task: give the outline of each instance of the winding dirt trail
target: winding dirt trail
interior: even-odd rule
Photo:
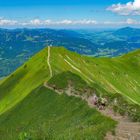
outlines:
[[[52,47],[48,46],[48,54],[47,61],[49,69],[50,75],[51,78],[53,76],[52,71],[52,69],[50,64],[50,60],[51,52],[50,54],[51,48]]]
[[[108,106],[105,110],[100,110],[92,103],[90,97],[87,101],[89,106],[95,108],[105,116],[109,117],[118,122],[118,123],[115,129],[115,133],[113,134],[110,132],[108,132],[105,138],[105,140],[140,140],[140,123],[138,122],[133,122],[126,116],[121,116],[120,114],[116,113],[114,113],[113,109],[111,109],[113,108]]]
[[[113,135],[110,133],[107,134],[105,138],[105,140],[140,140],[140,123],[138,122],[134,122],[130,121],[127,117],[124,117],[118,114],[114,114],[114,113],[111,109],[107,109],[103,111],[100,112],[106,116],[110,117],[118,122],[118,124],[115,130],[115,135]]]
[[[110,132],[108,132],[105,138],[105,140],[140,140],[140,124],[139,122],[135,122],[129,121],[131,120],[127,118],[129,117],[124,117],[118,114],[115,114],[111,108],[109,107],[104,110],[99,110],[96,106],[91,103],[90,96],[89,98],[83,97],[79,95],[75,95],[73,92],[73,88],[72,87],[68,87],[66,90],[60,91],[56,89],[55,88],[55,93],[56,92],[59,94],[63,94],[64,92],[69,96],[71,96],[80,97],[81,99],[86,101],[90,107],[95,108],[104,115],[111,118],[116,121],[118,122],[118,124],[115,129],[115,135],[114,135]],[[54,90],[54,89],[53,88],[48,86],[47,83],[44,83],[44,86],[52,90]]]

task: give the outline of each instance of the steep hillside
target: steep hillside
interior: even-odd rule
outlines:
[[[49,61],[52,71],[52,75],[56,75],[62,72],[66,71],[70,71],[78,75],[86,81],[89,85],[93,87],[99,92],[103,94],[105,93],[109,94],[113,94],[118,93],[122,95],[132,103],[140,104],[140,93],[139,95],[140,87],[139,85],[140,81],[140,76],[139,78],[140,72],[139,68],[140,64],[139,62],[140,58],[139,55],[139,51],[133,55],[127,55],[122,57],[114,58],[93,58],[80,55],[69,51],[63,48],[57,47],[53,48],[53,46],[50,51],[50,56]],[[48,48],[46,48],[32,58],[15,72],[8,77],[3,83],[0,87],[1,94],[0,95],[0,113],[2,113],[9,109],[19,102],[31,92],[31,91],[51,78],[48,64],[47,59],[48,61]]]
[[[112,120],[108,118],[103,116],[94,109],[89,108],[87,104],[79,98],[71,97],[66,96],[68,95],[62,94],[64,95],[59,95],[51,90],[41,86],[32,91],[28,96],[12,109],[3,114],[0,118],[0,136],[1,140],[17,140],[18,138],[22,140],[28,139],[39,140],[45,140],[43,139],[52,140],[67,140],[74,139],[79,140],[83,139],[92,140],[102,140],[108,131],[113,129],[116,123]]]
[[[62,48],[61,53],[56,49],[52,49],[50,62],[52,67],[53,73],[54,75],[60,72],[61,70],[66,71],[70,71],[81,76],[84,80],[92,86],[97,87],[101,87],[97,89],[102,89],[102,88],[109,93],[119,93],[126,97],[133,102],[139,104],[140,102],[140,96],[139,92],[140,88],[139,85],[140,81],[139,74],[139,62],[140,58],[139,55],[139,51],[136,56],[131,56],[127,58],[123,57],[113,58],[92,58],[84,56],[81,56],[75,53],[69,52],[66,50]],[[59,64],[60,65],[55,65],[55,64]]]
[[[107,131],[111,130],[115,127],[115,122],[103,116],[94,109],[89,109],[86,103],[78,97],[82,97],[87,98],[93,95],[93,93],[99,96],[105,96],[110,99],[108,100],[110,105],[114,99],[118,100],[114,110],[118,110],[122,115],[126,109],[127,112],[133,120],[139,121],[140,89],[140,52],[139,50],[120,57],[112,58],[94,58],[80,55],[69,51],[62,47],[49,47],[44,49],[33,57],[2,82],[0,86],[0,126],[1,136],[4,140],[15,139],[18,137],[24,137],[24,135],[35,138],[40,137],[46,137],[51,140],[53,135],[55,139],[69,139],[76,137],[79,139],[84,136],[89,140],[93,140],[93,135],[95,140],[102,140]],[[77,97],[68,96],[65,94],[59,95],[59,90],[65,93],[65,90],[70,86],[75,90],[73,95]],[[77,129],[77,123],[78,122],[79,126]],[[47,124],[40,125],[45,122]],[[50,89],[51,86],[54,90]],[[84,135],[78,135],[82,133]]]

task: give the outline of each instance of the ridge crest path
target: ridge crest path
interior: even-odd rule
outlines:
[[[118,122],[118,123],[115,129],[115,134],[114,136],[111,132],[107,133],[106,138],[105,136],[105,140],[140,140],[140,123],[138,122],[133,122],[129,119],[127,118],[129,117],[125,116],[124,117],[118,114],[115,114],[112,109],[107,108],[107,109],[100,111],[102,114],[111,118]]]
[[[52,71],[52,69],[50,63],[50,58],[51,54],[50,50],[51,52],[51,48],[52,47],[48,46],[48,54],[47,61],[49,69],[50,75],[51,78],[53,76]]]

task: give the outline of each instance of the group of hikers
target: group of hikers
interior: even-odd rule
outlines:
[[[103,97],[99,97],[95,95],[92,97],[92,104],[98,108],[100,110],[104,110],[107,105],[107,99]]]

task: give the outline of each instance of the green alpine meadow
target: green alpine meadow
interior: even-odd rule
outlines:
[[[0,140],[140,140],[140,0],[0,0]]]
[[[128,134],[132,133],[135,139],[139,140],[140,136],[139,133],[140,123],[140,50],[137,50],[124,55],[110,58],[104,57],[100,57],[98,58],[82,55],[68,50],[63,47],[56,47],[48,46],[32,57],[14,72],[8,76],[0,80],[0,140],[105,140],[111,140],[119,138],[130,138]],[[94,103],[95,95],[98,102]],[[131,125],[132,129],[129,129]],[[105,102],[101,101],[104,99]]]

